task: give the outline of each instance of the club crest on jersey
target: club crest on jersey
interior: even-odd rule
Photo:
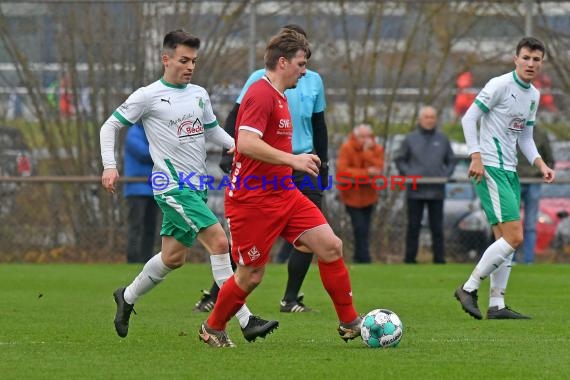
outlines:
[[[510,130],[514,132],[519,133],[524,129],[525,123],[525,119],[517,118],[513,118],[510,123],[509,127],[509,131]]]
[[[533,112],[536,108],[536,101],[534,100],[532,100],[530,106],[530,111]]]
[[[281,100],[278,99],[278,104],[279,108],[283,108],[283,104],[282,104]]]
[[[253,246],[247,253],[251,261],[254,261],[261,257],[261,252],[258,250],[256,246]]]

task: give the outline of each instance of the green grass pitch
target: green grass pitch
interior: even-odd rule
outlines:
[[[137,265],[13,265],[0,265],[0,379],[355,379],[388,378],[405,379],[570,379],[570,352],[569,303],[570,266],[542,264],[531,266],[518,265],[513,268],[506,303],[534,319],[526,321],[477,321],[465,314],[453,296],[454,289],[465,280],[472,269],[473,265],[355,265],[349,267],[357,310],[362,313],[380,307],[394,310],[404,322],[404,334],[399,347],[392,349],[367,349],[359,339],[345,344],[336,334],[337,323],[332,305],[320,282],[317,267],[312,266],[304,285],[307,306],[315,308],[315,312],[303,314],[283,314],[277,309],[286,282],[286,265],[269,265],[264,281],[249,299],[249,306],[255,314],[279,320],[280,328],[266,339],[247,344],[235,319],[229,325],[229,334],[237,345],[236,349],[212,349],[197,340],[197,329],[207,314],[190,312],[201,290],[210,286],[212,276],[207,264],[190,264],[170,274],[162,284],[137,303],[128,338],[122,339],[116,336],[112,322],[115,309],[111,294],[116,287],[129,283],[142,267]],[[486,280],[480,292],[480,308],[486,312],[489,284]]]

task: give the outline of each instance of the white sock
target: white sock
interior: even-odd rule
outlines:
[[[248,307],[244,304],[238,311],[235,316],[237,318],[242,329],[246,327],[249,321],[249,318],[252,314]]]
[[[160,252],[154,256],[144,265],[143,269],[130,285],[125,289],[124,296],[125,301],[130,304],[135,304],[139,297],[140,297],[148,292],[161,282],[168,273],[173,270],[165,265],[162,259],[162,253]]]
[[[211,266],[214,279],[217,285],[221,288],[224,282],[230,277],[234,274],[231,265],[229,253],[224,253],[226,254],[210,255]],[[238,311],[235,315],[239,322],[241,328],[245,328],[249,322],[249,318],[252,314],[248,307],[244,304]]]
[[[211,267],[214,279],[217,285],[221,288],[224,282],[234,274],[232,269],[231,264],[229,253],[220,254],[210,255]]]
[[[492,307],[496,306],[500,309],[505,308],[505,303],[504,298],[505,292],[508,282],[512,267],[512,261],[514,253],[507,257],[503,264],[494,272],[490,276],[490,293],[489,306]]]
[[[482,280],[483,280],[500,267],[500,266],[506,259],[509,256],[514,252],[514,248],[512,247],[501,237],[488,247],[481,258],[467,281],[463,287],[464,290],[470,292],[479,288]]]

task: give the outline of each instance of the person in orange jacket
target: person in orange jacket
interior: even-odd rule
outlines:
[[[349,138],[340,149],[337,161],[337,173],[346,173],[352,177],[363,176],[375,177],[382,174],[384,161],[384,149],[376,143],[371,126],[367,124],[361,124],[355,127]],[[369,248],[369,234],[372,212],[378,198],[378,192],[369,184],[360,184],[340,191],[340,198],[345,205],[352,222],[354,237],[354,252],[353,263],[371,263]]]

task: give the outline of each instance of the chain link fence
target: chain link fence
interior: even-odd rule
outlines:
[[[99,177],[45,177],[9,178],[0,178],[0,192],[3,200],[0,209],[0,262],[122,262],[126,261],[127,204],[120,191],[115,196],[105,192],[101,186]],[[448,183],[444,219],[447,259],[451,262],[462,262],[475,261],[492,240],[492,236],[485,218],[480,209],[471,183],[462,181]],[[374,262],[389,263],[399,263],[403,261],[407,221],[405,205],[405,193],[397,188],[392,191],[389,187],[381,192],[380,200],[374,209],[370,238],[370,252]],[[344,243],[345,258],[350,262],[353,255],[354,242],[350,220],[334,187],[324,193],[324,213],[333,229]],[[567,236],[569,231],[557,230],[557,226],[567,226],[554,219],[548,220],[547,210],[541,210],[537,230],[541,246],[538,258],[546,260],[561,252],[558,258],[569,258],[565,252],[570,248],[570,242],[564,242],[557,251],[551,247],[556,235]],[[431,262],[431,239],[424,215],[418,258],[419,262]],[[209,190],[208,203],[223,225],[223,190]],[[569,203],[568,196],[570,181],[562,180],[560,184],[550,185],[545,195],[552,194]],[[207,260],[207,252],[198,242],[189,250],[188,261],[201,262]],[[280,246],[280,242],[274,246],[274,258]],[[559,205],[554,214],[568,206]],[[160,243],[157,238],[157,252]]]

